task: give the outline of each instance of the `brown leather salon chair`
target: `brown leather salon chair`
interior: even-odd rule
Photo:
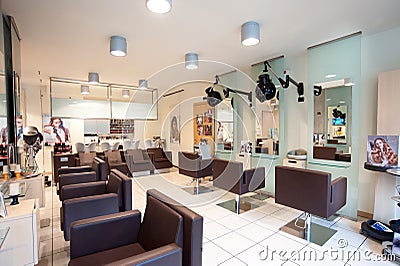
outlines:
[[[154,167],[148,155],[146,150],[138,149],[129,149],[125,151],[125,159],[129,169],[133,176],[136,172],[150,171],[148,172],[152,173],[154,172]]]
[[[165,151],[161,148],[147,148],[147,150],[149,157],[153,164],[155,169],[162,169],[169,168],[173,167],[172,162],[172,152],[168,151]]]
[[[132,209],[132,180],[126,175],[116,169],[112,169],[107,182],[103,181],[66,185],[62,189],[61,194],[63,198],[60,217],[61,223],[61,228],[64,232],[64,239],[68,241],[70,238],[70,227],[71,223],[78,220],[90,218],[108,214],[126,211]]]
[[[212,176],[212,163],[213,159],[203,159],[201,155],[191,152],[178,152],[178,157],[179,173],[185,175],[192,177],[196,180],[195,193],[199,191],[199,182],[201,178],[208,176]]]
[[[213,186],[229,191],[237,195],[236,200],[236,213],[240,214],[240,196],[246,193],[254,191],[261,188],[265,187],[265,168],[261,167],[245,170],[243,170],[243,164],[240,162],[231,161],[215,158],[213,161]]]
[[[347,178],[341,177],[332,180],[331,174],[327,172],[283,166],[275,166],[275,202],[287,206],[321,217],[327,218],[334,214],[346,204],[347,182]]]
[[[59,177],[58,189],[57,193],[61,196],[60,192],[63,186],[71,184],[91,182],[100,181],[104,181],[107,179],[106,166],[106,162],[98,157],[94,157],[92,160],[91,166],[80,166],[64,168],[60,168],[58,171]]]
[[[117,169],[121,172],[129,176],[131,176],[131,174],[127,164],[122,150],[105,150],[104,153],[106,163],[107,171],[108,175],[112,169]]]
[[[202,266],[203,217],[158,191],[152,189],[147,191],[147,202],[144,216],[141,224],[141,213],[137,210],[108,215],[74,222],[71,227],[70,258],[69,266],[86,265],[161,265]]]

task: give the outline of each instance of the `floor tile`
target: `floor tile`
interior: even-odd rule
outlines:
[[[232,214],[232,212],[223,208],[218,206],[214,206],[213,208],[210,208],[200,212],[201,215],[205,216],[210,219],[215,220],[219,219]]]
[[[279,219],[287,221],[291,221],[298,217],[302,212],[294,209],[288,209],[284,208],[286,209],[280,209],[277,211],[272,213],[271,216],[275,217]]]
[[[250,223],[251,222],[247,220],[239,217],[237,214],[233,214],[216,220],[216,222],[217,222],[232,230],[235,230],[240,228]]]
[[[275,255],[279,254],[279,256],[286,259],[290,259],[291,258],[291,254],[297,252],[306,246],[306,244],[298,242],[282,235],[277,233],[270,237],[260,242],[259,244],[266,249],[270,251],[271,251],[272,256],[274,253]]]
[[[250,240],[239,234],[234,232],[231,232],[218,238],[213,240],[213,244],[214,243],[220,247],[227,251],[234,256],[256,244],[256,242]]]
[[[279,266],[283,264],[288,259],[282,259],[278,256],[276,254],[272,255],[271,250],[267,250],[262,246],[258,244],[254,246],[237,255],[236,257],[245,263],[249,266],[259,266],[263,265],[268,266]]]
[[[346,241],[349,244],[353,246],[358,248],[364,241],[366,238],[365,236],[359,233],[353,232],[355,231],[350,231],[346,229],[344,229],[335,225],[334,225],[330,228],[337,230],[338,230],[333,236],[332,238],[338,240],[342,239]]]
[[[266,228],[274,231],[278,231],[279,229],[280,228],[289,222],[290,221],[284,221],[282,220],[269,215],[267,215],[267,216],[254,222],[256,224],[262,226]]]
[[[252,210],[239,214],[239,217],[243,218],[251,222],[253,222],[260,219],[265,217],[266,215],[266,214],[262,212],[256,211],[256,209],[254,210]]]
[[[359,221],[355,221],[347,219],[340,219],[339,221],[335,223],[335,226],[337,226],[341,228],[348,229],[346,230],[352,231],[356,233],[359,233],[361,228],[361,222]]]
[[[214,221],[203,225],[203,235],[208,239],[212,240],[216,238],[226,234],[230,232],[232,230],[230,230],[224,226]]]
[[[203,245],[202,260],[202,265],[206,266],[211,265],[209,266],[217,265],[233,257],[233,256],[223,249],[216,245],[212,242],[211,241]]]
[[[258,225],[254,223],[252,223],[240,228],[235,231],[236,232],[258,243],[275,233],[275,232],[264,227]]]
[[[226,261],[220,264],[217,265],[221,266],[244,266],[248,265],[238,259],[234,257],[233,258],[229,259]]]

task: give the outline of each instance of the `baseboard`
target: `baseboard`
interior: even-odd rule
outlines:
[[[366,218],[371,219],[373,218],[373,214],[361,211],[357,211],[357,215],[361,217],[365,217]]]

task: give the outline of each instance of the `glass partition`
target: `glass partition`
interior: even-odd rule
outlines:
[[[308,151],[308,168],[332,173],[332,180],[342,176],[347,178],[347,204],[338,212],[347,216],[356,218],[358,206],[358,184],[360,117],[361,65],[361,33],[357,33],[333,41],[308,48],[308,97],[309,103],[308,108],[308,130],[309,134]]]

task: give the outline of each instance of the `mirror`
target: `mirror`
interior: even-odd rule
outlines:
[[[233,150],[234,146],[233,140],[234,134],[233,126],[234,122],[233,116],[234,112],[231,103],[230,99],[226,99],[219,104],[215,107],[216,123],[216,135],[215,139],[216,139],[217,150]]]
[[[321,87],[320,93],[314,93],[314,114],[313,155],[313,159],[321,159],[351,162],[351,129],[352,107],[351,86],[346,86],[344,80],[341,80],[344,82],[328,82],[319,84],[315,84],[314,88]]]

